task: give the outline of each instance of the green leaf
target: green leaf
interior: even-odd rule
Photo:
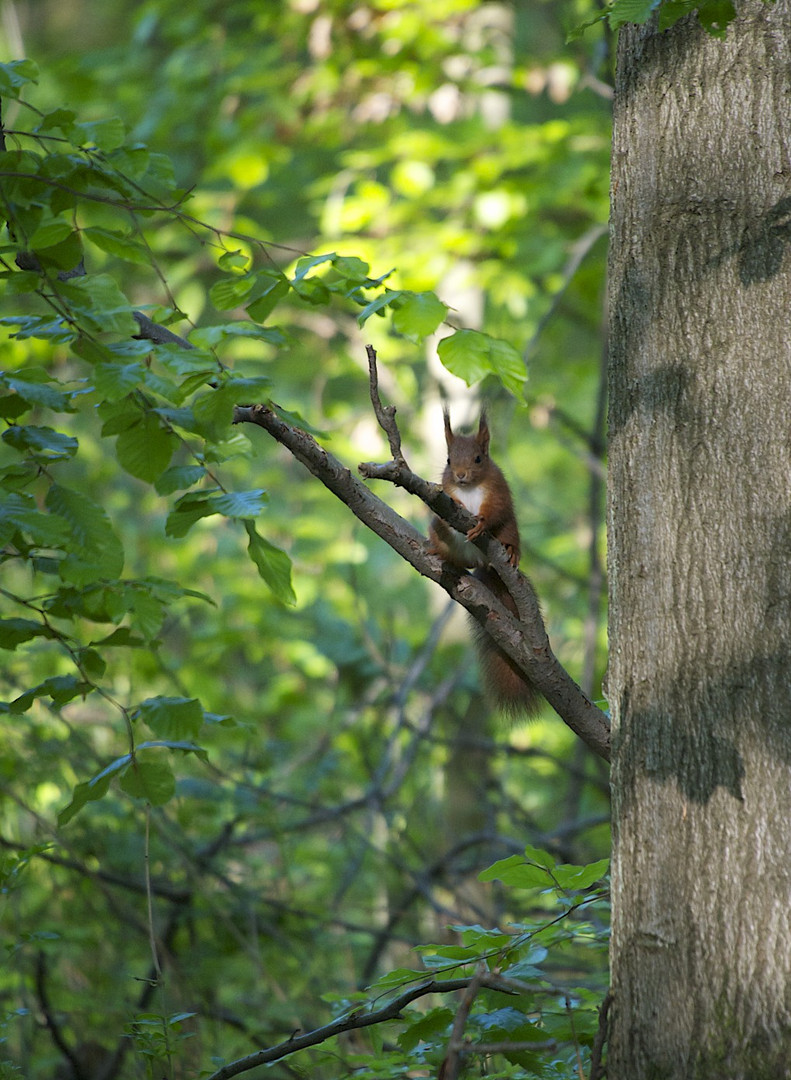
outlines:
[[[173,466],[167,469],[155,482],[155,489],[161,495],[169,495],[176,491],[188,488],[201,481],[206,475],[206,468],[201,465],[188,465],[186,466]]]
[[[60,707],[79,696],[85,696],[93,690],[93,686],[74,675],[51,676],[35,687],[27,691],[9,704],[10,711],[14,713],[22,713],[28,710],[35,700],[42,697],[50,697],[55,707]]]
[[[326,431],[312,426],[299,412],[286,410],[270,400],[267,405],[280,416],[287,424],[313,436],[318,439],[327,439],[331,438],[330,434]]]
[[[76,438],[61,433],[47,427],[21,426],[14,425],[3,431],[2,440],[22,453],[29,454],[33,459],[43,463],[66,460],[74,456],[78,448],[78,442]]]
[[[72,530],[66,521],[53,515],[37,510],[33,499],[30,495],[11,494],[5,497],[0,508],[0,542],[8,543],[18,528],[27,537],[33,545],[46,548],[65,548],[71,540]]]
[[[727,26],[732,22],[736,15],[736,10],[732,0],[706,0],[698,5],[697,13],[699,21],[703,27],[710,35],[720,38],[725,37]]]
[[[433,292],[403,292],[393,315],[393,326],[400,333],[417,341],[435,332],[447,315],[448,306],[441,302]]]
[[[132,632],[131,628],[125,626],[118,628],[102,639],[92,642],[92,644],[99,645],[103,648],[118,647],[140,648],[146,643],[145,638],[137,636]]]
[[[74,140],[80,145],[94,146],[102,151],[109,152],[123,145],[125,135],[124,126],[121,120],[117,116],[104,119],[93,121],[75,123],[72,128]]]
[[[14,316],[0,319],[0,325],[17,327],[10,337],[22,340],[30,338],[35,338],[48,341],[53,344],[69,344],[77,338],[77,331],[62,318],[58,316]]]
[[[416,1022],[408,1026],[397,1038],[397,1042],[400,1048],[407,1052],[414,1050],[417,1045],[422,1042],[430,1044],[440,1037],[445,1037],[455,1015],[452,1010],[443,1006],[431,1010]]]
[[[46,113],[41,120],[36,126],[34,130],[38,132],[49,132],[59,128],[61,132],[68,137],[76,118],[76,113],[68,109],[59,108]]]
[[[193,331],[190,336],[191,342],[199,348],[211,349],[224,340],[244,338],[269,341],[272,337],[273,331],[244,321],[237,321],[207,326],[202,326]],[[197,353],[192,353],[185,356],[182,352],[181,357],[182,366],[186,363],[190,357],[195,357]],[[215,378],[218,373],[216,365],[212,372]]]
[[[527,859],[547,869],[551,870],[555,869],[556,861],[547,851],[528,845],[524,849],[524,854]]]
[[[564,864],[556,866],[554,870],[554,877],[561,888],[569,890],[580,890],[585,889],[601,879],[606,875],[609,865],[609,859],[603,859],[596,862],[582,866]]]
[[[33,61],[25,59],[0,64],[0,97],[5,97],[19,99],[19,92],[22,87],[32,82],[37,82],[39,74],[39,69]]]
[[[72,235],[73,229],[70,223],[61,219],[46,221],[36,229],[28,241],[31,249],[38,252],[59,244],[67,238]]]
[[[211,505],[208,493],[190,493],[180,498],[166,519],[165,530],[166,535],[175,538],[180,538],[186,535],[195,523],[204,517],[209,516],[216,513],[216,509]]]
[[[83,494],[53,483],[46,497],[45,504],[50,511],[68,523],[71,530],[71,541],[67,555],[60,565],[60,572],[63,579],[79,585],[105,578],[118,578],[123,568],[124,557],[123,549],[104,509]]]
[[[237,270],[242,271],[246,271],[250,264],[250,256],[240,249],[230,251],[226,251],[218,258],[218,266],[222,271],[231,272]]]
[[[242,304],[250,293],[255,280],[249,276],[221,279],[212,286],[209,293],[210,299],[215,308],[220,311],[232,309]]]
[[[84,647],[76,650],[76,657],[82,671],[93,679],[100,679],[104,674],[106,670],[106,662],[95,649],[88,647]]]
[[[207,436],[220,440],[230,427],[233,416],[233,409],[236,404],[255,403],[268,400],[268,392],[271,386],[271,381],[266,375],[252,377],[226,379],[218,388],[210,390],[195,399],[193,409],[196,420],[205,429]]]
[[[234,405],[239,403],[246,395],[244,390],[235,388],[236,384],[234,380],[226,380],[218,388],[209,390],[195,399],[193,403],[193,411],[195,418],[208,438],[219,441],[231,425]]]
[[[160,696],[148,699],[142,702],[137,711],[137,716],[145,722],[157,736],[167,739],[194,739],[199,732],[203,722],[203,710],[199,700],[192,698],[164,697]]]
[[[275,307],[280,299],[287,295],[290,289],[290,284],[285,277],[279,277],[262,289],[254,289],[252,295],[256,298],[246,308],[247,313],[252,320],[263,323]]]
[[[10,375],[0,375],[0,382],[17,395],[30,407],[36,406],[62,412],[74,412],[70,395],[61,391],[51,385],[54,381],[48,373],[42,369],[36,368],[26,368],[24,378]]]
[[[87,276],[60,283],[59,290],[68,301],[75,314],[83,320],[87,327],[97,332],[115,332],[130,338],[137,331],[137,325],[132,315],[133,308],[119,288],[114,278],[104,274]]]
[[[55,638],[57,636],[51,628],[42,623],[22,618],[0,619],[0,648],[14,651],[18,645],[35,637]]]
[[[98,407],[97,413],[103,422],[101,430],[102,437],[116,435],[137,423],[140,415],[139,404],[133,399],[128,397],[119,401],[102,401]]]
[[[231,518],[251,518],[259,515],[268,499],[267,492],[261,488],[247,491],[216,494],[212,496],[212,502],[216,512]]]
[[[186,753],[193,753],[203,761],[208,764],[208,755],[205,749],[199,745],[193,742],[181,740],[163,739],[157,740],[147,740],[138,744],[137,750],[141,751],[152,748],[162,748],[176,750]],[[207,714],[204,714],[204,718],[208,720]]]
[[[309,303],[315,306],[325,305],[329,303],[331,295],[330,291],[325,282],[317,277],[312,277],[308,279],[294,279],[292,286],[297,295]]]
[[[246,520],[245,526],[249,539],[248,551],[262,578],[281,602],[291,605],[297,603],[291,580],[291,561],[285,552],[270,543],[258,534],[253,523]]]
[[[332,252],[331,253],[319,255],[303,257],[297,260],[293,281],[298,282],[302,281],[312,269],[319,265],[333,261],[336,253]]]
[[[144,381],[146,370],[142,363],[135,361],[130,363],[124,363],[102,362],[95,365],[92,376],[93,385],[98,394],[107,402],[116,402],[127,397]]]
[[[215,490],[210,492],[188,493],[178,500],[174,509],[168,516],[165,528],[166,534],[173,537],[183,537],[197,521],[204,517],[219,514],[233,518],[250,518],[258,515],[267,499],[267,494],[262,488],[245,492],[227,493]]]
[[[652,13],[660,4],[662,0],[614,0],[608,10],[608,16],[611,30],[615,30],[627,23],[641,24],[646,22]]]
[[[500,880],[507,885],[519,888],[546,888],[553,883],[548,869],[530,864],[521,856],[515,855],[499,861],[479,874],[479,880],[484,881]]]
[[[87,227],[82,230],[83,236],[101,250],[113,256],[134,264],[146,266],[150,265],[151,257],[145,246],[128,233],[96,227]]]
[[[489,374],[496,374],[508,390],[516,396],[521,395],[522,385],[528,375],[519,352],[510,344],[478,331],[458,330],[452,335],[443,339],[438,345],[438,354],[444,366],[452,373],[463,379],[469,386]]]
[[[333,260],[333,268],[338,275],[350,282],[358,285],[368,283],[369,279],[370,267],[369,263],[355,256],[336,256]]]
[[[35,249],[37,257],[43,267],[53,267],[60,271],[73,271],[79,266],[83,258],[83,252],[80,234],[70,230],[68,234],[56,243],[48,242],[45,247]]]
[[[504,973],[508,977],[526,980],[545,979],[547,975],[538,967],[546,958],[549,952],[546,948],[540,946],[530,948],[526,955],[520,956],[516,963],[509,965]]]
[[[140,421],[119,434],[116,443],[116,451],[119,462],[126,471],[139,479],[149,482],[155,481],[168,466],[173,454],[178,447],[179,441],[173,433],[161,425],[157,416],[146,412]]]
[[[659,10],[658,29],[663,31],[671,27],[681,18],[692,13],[698,6],[699,0],[664,0]]]
[[[361,327],[373,314],[381,314],[386,307],[401,297],[403,293],[399,291],[386,290],[385,293],[368,303],[359,314],[357,318],[358,323]]]
[[[131,762],[120,778],[120,787],[130,796],[145,800],[153,806],[165,805],[172,797],[175,792],[175,778],[169,766],[165,762],[136,760]]]
[[[130,599],[130,614],[133,627],[141,633],[147,641],[152,642],[157,638],[167,613],[167,607],[162,598],[147,591],[144,587],[134,591]]]
[[[74,790],[71,802],[57,815],[58,826],[63,828],[88,802],[99,800],[107,793],[112,776],[128,764],[131,756],[127,754],[117,759],[95,777],[88,781],[77,784]]]

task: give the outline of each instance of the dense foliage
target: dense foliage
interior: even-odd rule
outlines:
[[[439,387],[463,422],[488,401],[497,458],[512,483],[524,538],[523,566],[539,590],[556,652],[593,697],[601,696],[602,304],[607,188],[609,41],[602,24],[566,45],[584,5],[438,0],[427,7],[395,0],[151,3],[39,6],[53,16],[8,28],[0,84],[3,107],[2,382],[0,646],[3,650],[2,877],[8,960],[0,976],[5,1076],[231,1076],[258,1063],[247,1056],[270,1046],[275,1075],[433,1076],[461,1037],[472,1039],[491,1076],[577,1076],[587,1069],[606,981],[607,774],[551,713],[513,731],[488,720],[465,628],[437,589],[419,578],[259,430],[231,426],[234,403],[273,400],[349,465],[388,456],[369,404],[364,343],[378,348],[382,397],[395,405],[412,467],[437,478],[443,459]],[[379,491],[425,532],[426,509],[400,492]],[[336,1022],[299,1053],[291,1034],[329,1025]]]

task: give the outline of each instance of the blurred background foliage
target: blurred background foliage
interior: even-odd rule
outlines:
[[[444,464],[441,399],[463,425],[488,403],[495,455],[512,486],[523,536],[522,568],[538,588],[556,654],[597,701],[604,663],[602,314],[608,205],[610,42],[602,25],[567,44],[566,33],[591,14],[582,1],[241,0],[143,3],[3,0],[1,60],[34,60],[37,82],[3,97],[5,232],[0,310],[7,433],[0,452],[4,472],[2,817],[3,923],[9,958],[0,975],[4,1076],[207,1076],[218,1063],[323,1023],[358,990],[395,968],[421,968],[416,943],[440,943],[433,965],[449,964],[460,930],[500,926],[511,937],[556,917],[545,890],[478,882],[487,865],[535,845],[563,863],[589,864],[608,853],[607,773],[549,710],[531,726],[504,727],[482,701],[464,619],[260,430],[230,427],[232,393],[214,400],[204,385],[211,372],[252,379],[244,388],[303,417],[347,466],[388,457],[369,404],[364,344],[377,347],[383,399],[396,406],[409,464],[437,480]],[[563,923],[531,977],[542,991],[529,1010],[555,1047],[539,1057],[493,1057],[489,1075],[573,1075],[595,1029],[592,992],[606,985],[604,912],[571,915],[567,896]],[[450,1021],[440,1012],[434,1029],[396,1047],[369,1032],[274,1068],[275,1075],[370,1076],[435,1074]],[[75,124],[98,149],[95,167],[129,171],[145,145],[156,157],[138,184],[96,201],[88,187],[41,206],[10,173],[18,150],[75,156]],[[497,337],[527,364],[528,378],[458,380],[437,361],[437,341],[458,326]],[[438,330],[389,305],[359,325],[360,307],[388,290],[433,291],[450,310]],[[136,340],[128,308],[111,317],[110,280],[129,303],[198,345],[197,355]],[[268,588],[248,556],[244,519],[255,514],[256,533],[291,557],[293,587]],[[253,501],[174,526],[181,490],[215,487]],[[15,260],[23,236],[41,242],[47,288]],[[79,233],[88,277],[58,283],[56,271]],[[377,491],[425,533],[426,509],[397,490]],[[299,277],[298,258],[331,252],[367,263],[320,264]],[[73,110],[36,140],[23,136],[58,110]],[[245,314],[247,275],[258,274],[259,308]],[[569,1028],[568,990],[589,1018]],[[79,282],[87,282],[96,324],[79,307]],[[194,472],[164,479],[167,465]],[[192,426],[173,410],[193,407]],[[90,127],[116,116],[124,127]]]

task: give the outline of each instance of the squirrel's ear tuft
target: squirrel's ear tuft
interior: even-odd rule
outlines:
[[[484,452],[488,452],[488,448],[490,436],[486,410],[484,406],[481,411],[478,432],[476,438]]]
[[[454,437],[451,425],[450,414],[447,406],[443,408],[444,427],[446,442],[449,448],[454,438]]]

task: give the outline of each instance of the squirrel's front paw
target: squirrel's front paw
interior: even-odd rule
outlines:
[[[466,534],[468,540],[474,540],[481,536],[485,530],[485,523],[484,519],[479,517],[475,526],[472,527]]]

